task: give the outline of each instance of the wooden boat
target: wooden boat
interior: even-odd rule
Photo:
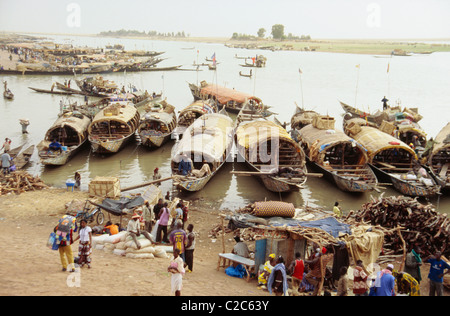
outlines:
[[[158,148],[171,139],[172,134],[177,126],[177,120],[175,111],[175,107],[169,104],[164,100],[149,107],[147,113],[142,117],[138,128],[138,132],[142,144],[151,148]]]
[[[10,100],[14,99],[14,94],[8,89],[9,90],[5,91],[4,90],[3,97],[6,99]]]
[[[437,183],[441,185],[442,189],[446,191],[450,191],[450,123],[448,123],[439,133],[435,139],[435,143],[428,158],[428,165],[430,169],[431,173],[437,182]]]
[[[233,144],[233,122],[223,109],[220,113],[215,113],[205,114],[194,122],[184,133],[182,138],[173,148],[171,162],[172,173],[175,177],[173,184],[179,189],[184,191],[193,192],[203,189],[208,182],[214,177],[223,165],[229,158]],[[179,169],[181,161],[184,161],[191,164],[192,172],[187,175],[180,175]]]
[[[340,103],[342,107],[346,113],[352,115],[346,119],[355,118],[362,118],[371,123],[374,123],[380,126],[383,121],[389,121],[389,117],[388,114],[382,111],[377,111],[377,112],[373,114],[363,111],[344,103],[340,101]]]
[[[296,105],[296,109],[294,114],[291,119],[291,137],[298,142],[300,140],[298,140],[296,135],[300,129],[301,130],[304,127],[308,125],[313,123],[313,119],[317,116],[320,115],[316,112],[311,110],[305,110]]]
[[[14,98],[14,94],[10,91],[11,90],[7,88],[7,82],[5,81],[3,83],[4,85],[4,89],[3,96],[5,99],[12,100]]]
[[[104,79],[101,75],[97,75],[92,77],[86,77],[82,79],[74,79],[77,85],[81,91],[88,95],[103,97],[107,96],[110,94],[116,94],[119,90],[117,85],[115,82]]]
[[[305,154],[301,148],[289,135],[285,129],[273,122],[267,120],[262,115],[257,113],[247,105],[240,112],[237,119],[235,138],[236,138],[236,147],[239,155],[238,160],[246,163],[252,171],[248,173],[241,173],[255,176],[260,178],[265,187],[272,192],[287,192],[298,191],[307,180],[307,174],[305,158]]]
[[[204,100],[211,99],[216,102],[220,108],[225,108],[227,112],[235,113],[239,113],[240,111],[247,102],[254,106],[262,109],[266,112],[268,117],[274,113],[267,111],[270,107],[263,104],[262,100],[260,98],[241,92],[221,86],[213,84],[209,84],[205,81],[202,81],[200,86],[193,84],[189,84],[190,89],[193,96],[195,100]]]
[[[140,115],[136,108],[129,102],[119,102],[111,104],[99,112],[94,118],[88,129],[89,137],[88,137],[91,144],[92,151],[95,153],[110,154],[120,151],[134,136],[140,121]]]
[[[423,149],[426,145],[427,135],[423,130],[418,123],[422,118],[417,109],[413,108],[404,108],[403,110],[399,107],[389,107],[383,111],[378,111],[374,114],[365,113],[342,102],[340,103],[348,115],[344,116],[344,121],[354,118],[360,118],[365,120],[369,123],[390,135],[393,135],[400,140],[408,145],[412,143],[417,147],[421,147]]]
[[[15,157],[13,161],[16,167],[16,170],[19,170],[24,168],[30,161],[31,157],[33,154],[35,150],[35,145],[32,145],[30,146]]]
[[[376,128],[368,126],[362,126],[357,122],[353,120],[348,120],[345,126],[345,132],[348,136],[353,138],[365,148],[367,149],[369,158],[369,164],[374,171],[379,181],[383,183],[392,183],[395,189],[407,196],[420,197],[428,197],[433,196],[439,193],[440,187],[428,172],[425,171],[425,177],[419,177],[420,173],[420,166],[417,155],[412,148],[394,137],[383,132]]]
[[[67,91],[55,91],[43,89],[35,88],[31,87],[27,87],[30,89],[35,91],[35,92],[51,94],[58,95],[71,95],[75,94],[75,93]]]
[[[13,160],[20,152],[25,145],[26,144],[23,144],[19,146],[9,150],[8,153]]]
[[[76,111],[74,112],[68,112],[60,116],[51,127],[47,130],[44,140],[39,143],[37,147],[41,163],[45,165],[61,166],[67,163],[82,147],[87,141],[88,137],[88,133],[87,131],[92,119]],[[55,140],[57,141],[63,146],[61,151],[57,151],[49,149],[49,144]]]
[[[365,192],[373,190],[377,185],[377,179],[374,173],[368,164],[369,160],[366,150],[364,147],[341,131],[336,130],[334,126],[335,122],[332,117],[316,115],[312,123],[299,130],[297,136],[300,144],[306,153],[309,164],[316,170],[323,174],[326,179],[333,183],[341,190],[347,192]]]
[[[217,105],[211,100],[197,100],[192,103],[179,112],[178,119],[178,127],[186,129],[203,115],[208,114],[217,113],[218,109]]]
[[[252,71],[251,69],[249,74],[243,74],[240,70],[239,74],[240,76],[245,77],[251,78],[252,76]]]

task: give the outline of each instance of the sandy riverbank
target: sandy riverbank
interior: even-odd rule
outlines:
[[[159,258],[151,260],[137,259],[129,259],[97,250],[93,250],[91,270],[84,268],[79,273],[73,274],[62,272],[58,252],[49,250],[46,246],[47,238],[60,217],[65,213],[65,204],[75,199],[84,200],[89,196],[84,192],[73,192],[62,189],[48,189],[40,191],[28,192],[19,195],[12,194],[0,197],[0,252],[2,256],[2,268],[0,272],[0,280],[2,284],[0,295],[30,295],[34,296],[75,295],[93,295],[136,296],[140,295],[159,296],[172,295],[170,287],[170,277],[167,271],[168,260]],[[185,275],[182,295],[199,296],[253,296],[270,295],[266,292],[258,289],[256,279],[249,282],[227,276],[222,269],[217,271],[217,255],[222,252],[222,239],[213,240],[208,237],[208,232],[220,221],[218,215],[220,210],[202,201],[194,201],[190,210],[189,223],[193,223],[194,231],[198,233],[194,265],[194,271]],[[423,280],[421,287],[423,294],[428,295],[428,284],[427,279],[428,267],[422,268]],[[230,251],[234,245],[231,234],[227,234],[225,240],[226,252]],[[70,287],[76,279],[80,281],[80,287]],[[78,243],[72,246],[75,254]],[[112,217],[113,222],[119,219]]]

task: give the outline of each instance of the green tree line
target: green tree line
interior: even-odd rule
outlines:
[[[280,24],[276,24],[272,26],[271,35],[273,39],[280,40],[310,40],[312,36],[308,35],[304,35],[298,36],[291,33],[285,34],[285,29],[284,25]],[[256,36],[247,34],[236,33],[236,32],[232,34],[232,39],[239,40],[253,40],[262,39],[266,37],[267,30],[261,27],[258,31]]]

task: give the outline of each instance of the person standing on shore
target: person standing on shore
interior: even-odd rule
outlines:
[[[168,204],[169,203],[165,202],[158,215],[159,221],[156,240],[158,242],[169,243],[168,238],[167,232],[167,228],[170,216],[170,213],[168,209]],[[164,233],[164,237],[162,237],[162,233]]]
[[[63,272],[67,271],[70,265],[72,267],[70,272],[75,272],[74,261],[73,253],[71,245],[73,244],[73,232],[77,232],[76,218],[72,216],[66,215],[59,220],[58,225],[53,229],[57,236],[59,246],[58,248]]]
[[[184,263],[182,259],[179,255],[180,255],[180,251],[179,249],[175,249],[173,253],[173,257],[168,268],[168,272],[172,273],[171,274],[171,288],[173,293],[175,293],[175,296],[181,296],[182,284],[182,280],[184,273],[185,275]]]
[[[1,156],[1,165],[3,170],[3,174],[6,175],[6,174],[10,174],[11,160],[11,158],[9,154],[5,151]]]
[[[392,274],[394,267],[392,264],[388,264],[386,269],[384,269],[378,273],[378,274],[377,278],[375,282],[376,292],[376,296],[395,296],[395,279],[393,275]]]
[[[188,269],[188,272],[192,272],[193,270],[194,253],[196,240],[195,242],[195,235],[193,231],[194,226],[192,225],[194,224],[189,224],[187,228],[187,233],[188,231],[187,237],[187,241],[185,249],[185,261],[187,265]]]
[[[420,255],[422,252],[419,246],[415,245],[411,252],[407,254],[405,262],[405,266],[404,271],[409,274],[420,283],[422,279],[421,274],[422,259],[421,259]]]
[[[353,292],[355,296],[368,296],[368,286],[367,282],[368,276],[364,270],[362,260],[357,260],[356,265],[353,271]]]
[[[181,220],[176,220],[176,224],[175,225],[176,229],[172,231],[169,237],[169,239],[173,246],[173,250],[180,250],[179,253],[180,257],[185,261],[185,253],[186,237],[187,239],[186,233],[182,228],[182,224]]]
[[[74,241],[80,240],[79,244],[78,253],[79,259],[78,263],[82,268],[86,263],[89,270],[91,267],[91,260],[90,256],[92,252],[91,248],[92,242],[92,229],[87,225],[87,221],[83,219],[80,222],[81,228],[78,235]]]
[[[428,277],[430,281],[429,296],[443,296],[443,279],[444,275],[450,273],[450,265],[445,262],[442,258],[441,252],[437,252],[434,256],[430,256],[424,259],[423,261],[431,264],[429,273]],[[445,272],[443,271],[448,270]]]

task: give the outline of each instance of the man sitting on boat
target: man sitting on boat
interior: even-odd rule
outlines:
[[[204,160],[204,163],[201,169],[199,170],[195,170],[197,169],[192,170],[192,175],[193,175],[198,178],[201,178],[205,176],[205,175],[209,175],[211,174],[211,170],[208,164]]]
[[[184,154],[179,164],[178,170],[179,172],[180,173],[185,176],[192,172],[192,163],[190,159],[188,158],[186,154]]]
[[[62,146],[55,138],[51,144],[50,142],[49,148],[50,150],[55,151],[60,151],[58,152],[62,153]]]

